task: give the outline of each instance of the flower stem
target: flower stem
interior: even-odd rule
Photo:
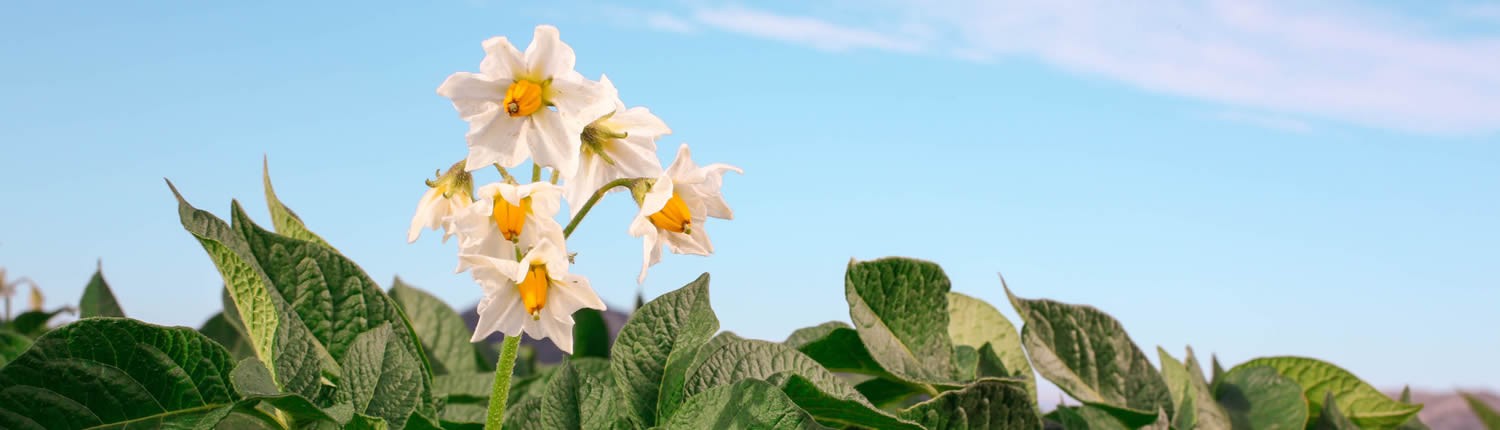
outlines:
[[[579,223],[587,214],[592,207],[610,190],[617,187],[629,187],[641,178],[623,178],[617,179],[606,184],[594,193],[584,204],[570,221],[563,231],[565,238],[569,237],[576,228]]]
[[[498,171],[504,180],[508,183],[515,184],[516,182],[515,178],[503,167],[497,163],[493,163],[494,166]]]
[[[542,173],[541,174],[542,169],[540,165],[533,163],[532,175],[531,182],[535,183],[540,181]]]
[[[503,343],[501,354],[498,361],[487,413],[486,423],[484,427],[487,430],[500,430],[503,426],[504,414],[510,387],[510,381],[514,368],[519,346],[520,338],[519,336],[507,336]]]
[[[559,182],[560,176],[560,172],[555,169],[551,171],[550,178],[550,183],[555,185]]]

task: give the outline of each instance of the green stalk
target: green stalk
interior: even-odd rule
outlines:
[[[496,371],[488,408],[485,429],[490,430],[499,430],[503,428],[504,412],[508,398],[510,382],[518,352],[520,340],[520,335],[516,336],[507,336],[504,341],[500,357],[496,367]]]
[[[542,167],[534,162],[533,165],[531,182],[535,183],[541,181],[542,171]]]
[[[498,171],[502,177],[502,179],[509,183],[514,184],[518,182],[515,179],[507,170],[497,163],[492,164]]]
[[[610,190],[617,187],[630,186],[641,178],[622,178],[607,183],[593,194],[580,209],[576,216],[572,218],[564,229],[564,238],[569,237],[579,223],[587,214],[592,207]]]

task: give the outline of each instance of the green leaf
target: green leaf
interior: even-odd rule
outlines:
[[[872,428],[921,430],[914,424],[900,420],[871,404],[849,384],[800,352],[781,344],[758,340],[745,340],[731,333],[723,333],[700,349],[683,385],[683,395],[690,397],[718,386],[729,385],[745,379],[757,379],[781,386],[790,399],[823,423]]]
[[[60,327],[36,339],[32,347],[0,371],[0,428],[25,429],[164,427],[187,429],[209,429],[230,412],[240,398],[228,384],[233,362],[225,350],[192,329],[181,327],[163,327],[120,318],[89,318]]]
[[[884,258],[865,262],[851,262],[846,272],[846,295],[855,329],[869,353],[887,372],[909,382],[952,384],[956,369],[952,361],[952,343],[948,336],[949,317],[948,306],[949,280],[938,265],[930,262],[904,258]]]
[[[324,406],[333,404],[333,381],[340,379],[341,370],[336,362],[277,290],[261,267],[245,240],[223,221],[208,212],[196,209],[184,200],[169,180],[168,184],[178,201],[181,223],[201,244],[220,272],[233,303],[233,312],[226,308],[226,315],[238,315],[256,356],[266,363],[273,382],[287,392],[300,394]]]
[[[403,427],[408,416],[417,411],[425,401],[422,394],[424,374],[420,361],[400,342],[393,338],[397,337],[388,322],[360,334],[350,346],[347,354],[341,363],[345,372],[344,390],[349,394],[356,412],[382,418],[396,428]]]
[[[544,428],[555,429],[593,429],[608,428],[616,417],[614,409],[614,393],[609,382],[607,367],[591,372],[575,367],[574,361],[570,360],[562,365],[553,376],[541,401],[541,414],[540,418]]]
[[[475,344],[469,341],[472,335],[461,315],[435,296],[405,283],[398,276],[392,283],[390,295],[401,308],[409,319],[413,330],[423,346],[434,369],[434,374],[461,373],[475,373],[480,371]]]
[[[1459,392],[1480,422],[1489,430],[1500,430],[1500,412],[1485,403],[1479,398],[1469,393]]]
[[[882,409],[899,405],[918,392],[915,388],[905,383],[883,378],[873,378],[856,384],[855,389],[872,404]]]
[[[1327,392],[1322,403],[1323,407],[1317,420],[1312,424],[1311,428],[1315,430],[1361,430],[1361,427],[1357,426],[1347,417],[1338,410],[1337,403],[1332,392]]]
[[[20,356],[25,350],[31,346],[32,341],[29,337],[4,329],[0,329],[0,367]]]
[[[1304,428],[1308,421],[1308,404],[1301,388],[1296,382],[1282,376],[1273,368],[1262,366],[1250,367],[1237,367],[1218,378],[1215,390],[1216,401],[1226,410],[1234,430],[1295,430]]]
[[[1073,407],[1060,407],[1049,415],[1062,424],[1063,428],[1070,430],[1132,430],[1122,422],[1103,409],[1087,405]]]
[[[1283,376],[1295,382],[1302,387],[1305,396],[1309,401],[1309,422],[1316,421],[1323,407],[1324,393],[1332,392],[1340,410],[1355,424],[1364,429],[1388,429],[1396,427],[1420,411],[1421,406],[1403,404],[1391,399],[1344,369],[1323,361],[1299,357],[1270,357],[1252,360],[1235,367],[1271,367]]]
[[[247,357],[254,357],[254,350],[238,330],[227,320],[222,312],[213,315],[198,331],[226,348],[235,359],[243,359]]]
[[[1189,348],[1188,359],[1192,366],[1185,365],[1174,358],[1159,346],[1158,351],[1163,378],[1169,389],[1177,415],[1173,417],[1174,427],[1185,429],[1195,428],[1205,430],[1213,430],[1230,429],[1232,425],[1225,411],[1218,405]]]
[[[385,430],[389,428],[388,423],[382,418],[360,414],[355,414],[353,418],[344,428],[346,430]],[[398,426],[397,428],[402,428]]]
[[[637,427],[651,427],[659,422],[658,407],[661,398],[680,395],[687,364],[698,347],[706,342],[718,329],[718,321],[710,306],[708,291],[709,277],[706,273],[682,288],[663,295],[639,308],[617,335],[610,361],[621,414]]]
[[[950,321],[947,332],[954,344],[973,347],[979,352],[980,364],[978,376],[988,376],[1020,379],[1025,381],[1028,393],[1036,399],[1035,374],[1030,365],[1023,350],[1019,333],[1015,326],[993,306],[981,300],[958,293],[948,293]]]
[[[96,271],[85,288],[79,306],[80,317],[85,318],[98,316],[109,317],[124,317],[125,315],[102,275],[102,269]]]
[[[528,429],[543,428],[541,419],[542,413],[542,397],[529,397],[520,401],[511,407],[507,408],[504,418],[503,425],[504,428],[518,429]]]
[[[761,380],[747,379],[731,385],[718,386],[688,398],[686,402],[664,425],[664,429],[775,429],[779,430],[796,429],[824,429],[813,418],[795,404],[780,390]]]
[[[62,308],[51,311],[38,311],[34,310],[24,312],[18,315],[4,327],[10,331],[31,337],[37,337],[47,332],[49,323],[53,318],[62,313],[71,313],[71,309],[65,308]]]
[[[268,160],[263,157],[263,184],[267,202],[272,218],[274,229],[279,234],[300,240],[313,242],[327,247],[333,251],[333,247],[320,237],[307,228],[300,218],[289,208],[284,205],[275,194],[269,174]]]
[[[1419,415],[1414,415],[1406,421],[1395,428],[1398,430],[1431,430],[1420,418]],[[1400,402],[1407,404],[1412,404],[1409,386],[1408,387],[1404,387],[1399,399]]]
[[[298,427],[330,424],[334,427],[341,426],[349,421],[354,412],[352,406],[346,403],[338,404],[328,408],[319,407],[309,399],[298,394],[284,392],[275,385],[267,368],[260,360],[254,357],[241,359],[231,372],[231,380],[237,393],[245,399],[258,399],[272,406],[291,418]]]
[[[947,391],[932,399],[915,405],[901,413],[901,417],[917,423],[929,430],[958,429],[1037,429],[1042,427],[1033,399],[1023,383],[1017,380],[1007,380],[991,378],[983,378],[958,390]]]
[[[1128,425],[1141,426],[1154,422],[1159,408],[1172,414],[1173,403],[1169,389],[1143,353],[1131,340],[1119,322],[1107,314],[1091,306],[1073,305],[1044,299],[1033,300],[1023,299],[1013,295],[1001,280],[1007,295],[1024,322],[1022,337],[1027,352],[1040,374],[1057,385],[1075,399],[1110,412]]]
[[[794,331],[783,344],[801,352],[828,369],[834,371],[878,375],[890,375],[870,355],[855,330],[843,322],[833,321]]]
[[[583,308],[572,314],[575,324],[573,328],[573,357],[586,357],[609,358],[610,341],[609,336],[609,331],[601,311],[588,308]]]

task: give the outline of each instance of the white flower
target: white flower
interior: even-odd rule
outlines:
[[[479,318],[471,342],[477,342],[497,331],[509,336],[518,336],[524,332],[534,339],[550,339],[562,351],[572,354],[572,314],[582,308],[605,310],[606,306],[596,294],[585,277],[568,273],[567,249],[550,238],[543,238],[520,259],[485,256],[469,256],[476,263],[472,271],[473,277],[483,288],[485,293],[477,307]]]
[[[453,225],[448,219],[452,214],[456,213],[472,204],[472,199],[469,193],[467,184],[456,184],[451,181],[444,181],[440,179],[438,183],[425,192],[419,202],[408,232],[408,243],[415,242],[424,229],[434,229],[442,228],[444,232],[443,238],[444,242],[455,233]]]
[[[437,93],[452,100],[461,117],[470,124],[470,129],[466,136],[469,148],[466,170],[472,171],[497,163],[505,167],[515,167],[530,157],[538,164],[554,168],[565,177],[571,177],[575,170],[583,125],[594,118],[578,119],[578,115],[600,102],[599,85],[586,79],[574,70],[575,54],[571,47],[561,41],[556,27],[544,25],[536,27],[533,39],[523,54],[504,37],[491,38],[482,43],[487,55],[481,63],[479,73],[461,72],[452,74],[437,88]]]
[[[611,181],[623,178],[656,177],[663,171],[656,156],[656,138],[672,132],[664,122],[644,107],[626,108],[609,78],[605,75],[600,82],[605,99],[613,103],[604,105],[607,110],[588,125],[582,132],[582,144],[576,173],[564,183],[564,197],[569,203],[570,215],[575,216],[588,198],[600,188]]]
[[[465,209],[457,212],[450,218],[459,237],[460,258],[457,273],[471,268],[474,262],[468,256],[482,256],[517,259],[517,249],[527,249],[544,239],[555,236],[554,241],[562,244],[562,228],[554,218],[560,209],[561,187],[545,182],[525,184],[493,183],[481,187],[475,192],[479,200]]]
[[[637,282],[643,282],[648,268],[660,261],[662,243],[664,240],[673,253],[680,254],[708,255],[714,251],[703,225],[707,217],[732,219],[732,212],[721,195],[722,177],[726,170],[744,174],[738,167],[717,163],[699,167],[691,160],[688,147],[685,143],[679,149],[676,160],[654,183],[641,201],[640,210],[628,229],[631,236],[643,238],[644,263]]]

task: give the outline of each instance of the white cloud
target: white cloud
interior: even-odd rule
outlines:
[[[662,13],[650,13],[645,16],[646,25],[652,28],[664,31],[679,33],[689,33],[695,30],[693,25],[673,15]]]
[[[1372,9],[1369,4],[1295,1],[1248,2],[1229,0],[1152,2],[1149,8],[1136,3],[1101,0],[872,0],[865,2],[832,2],[864,17],[903,25],[843,25],[813,16],[795,16],[735,6],[697,9],[691,18],[696,24],[751,36],[801,44],[828,51],[872,49],[904,53],[925,53],[979,61],[1008,56],[1033,58],[1076,73],[1106,77],[1152,91],[1221,103],[1228,107],[1328,119],[1362,126],[1436,134],[1486,134],[1500,131],[1500,41],[1500,36],[1463,36],[1433,32],[1442,22],[1415,22],[1396,13]],[[1468,8],[1470,18],[1494,13],[1494,8]]]
[[[915,41],[889,35],[881,32],[848,27],[809,17],[781,15],[739,7],[727,7],[714,9],[700,9],[693,16],[698,22],[724,30],[764,38],[807,45],[818,49],[830,51],[844,51],[856,49],[874,49],[901,52],[918,52],[924,47]]]
[[[1238,111],[1221,111],[1210,115],[1214,119],[1224,121],[1241,123],[1266,128],[1297,133],[1307,133],[1312,130],[1312,126],[1306,122],[1298,119],[1279,115]]]

